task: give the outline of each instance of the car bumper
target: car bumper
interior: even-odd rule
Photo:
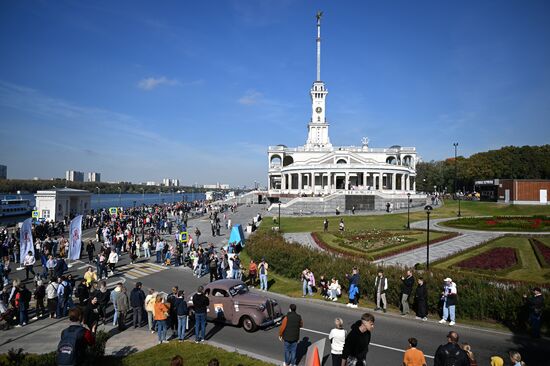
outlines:
[[[283,317],[282,315],[277,317],[276,317],[272,319],[268,319],[263,322],[260,325],[260,327],[265,327],[280,323],[282,321]]]

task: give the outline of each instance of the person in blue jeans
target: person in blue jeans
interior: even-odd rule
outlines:
[[[313,293],[312,286],[315,286],[315,282],[313,274],[307,267],[302,273],[301,278],[302,276],[303,290],[303,296],[301,297],[305,297],[306,295],[313,296]]]
[[[457,287],[450,277],[444,279],[445,284],[444,289],[442,295],[442,299],[444,300],[443,313],[443,318],[438,322],[444,324],[445,324],[450,317],[449,327],[455,325],[455,310],[457,302]]]
[[[296,313],[296,304],[290,304],[289,311],[283,319],[282,323],[279,329],[279,340],[284,343],[284,359],[285,357],[284,366],[296,365],[296,355],[297,345],[300,338],[300,328],[304,327],[303,321],[300,315]]]
[[[170,307],[168,303],[166,303],[162,295],[158,294],[155,300],[154,311],[157,328],[158,336],[158,343],[167,342],[166,338],[167,328],[167,319],[169,315]]]
[[[175,307],[178,322],[177,327],[178,339],[181,343],[184,340],[187,327],[188,307],[184,297],[184,291],[180,290],[177,297],[174,305]]]
[[[209,298],[204,294],[204,290],[203,286],[199,286],[196,294],[193,295],[192,301],[195,313],[195,342],[198,343],[204,341],[205,337],[206,321],[206,317],[207,309],[209,305]]]
[[[262,258],[262,259],[258,266],[258,270],[260,279],[260,290],[265,291],[267,291],[268,287],[268,282],[267,278],[268,270],[268,264],[265,260],[265,258]]]

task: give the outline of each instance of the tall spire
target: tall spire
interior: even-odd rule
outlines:
[[[321,18],[323,14],[323,12],[322,11],[318,11],[316,15],[317,21],[317,40],[316,38],[317,46],[317,76],[316,80],[321,82],[321,76],[320,74],[321,70],[320,65],[321,67],[321,58],[320,60],[321,52],[321,38],[320,34],[321,26]]]

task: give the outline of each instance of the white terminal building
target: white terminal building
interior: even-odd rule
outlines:
[[[320,57],[321,45],[321,13],[317,13],[317,76],[309,92],[311,99],[311,118],[308,125],[308,135],[305,145],[297,147],[288,147],[284,145],[268,146],[268,200],[273,203],[283,202],[282,209],[296,213],[303,210],[315,212],[329,212],[335,208],[346,210],[353,208],[367,210],[382,209],[389,203],[396,208],[406,207],[408,196],[412,199],[413,205],[419,205],[425,202],[424,196],[416,195],[416,171],[417,155],[415,147],[404,147],[397,145],[386,148],[370,148],[368,138],[364,137],[360,146],[333,146],[330,141],[326,104],[328,92],[326,85],[321,79]]]
[[[81,190],[68,188],[53,188],[55,189],[44,190],[40,190],[35,194],[36,202],[36,209],[39,213],[39,217],[49,221],[62,221],[65,216],[70,216],[85,215],[91,212],[91,193],[85,190]]]

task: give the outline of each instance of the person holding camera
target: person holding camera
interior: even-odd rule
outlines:
[[[536,287],[532,289],[533,295],[529,297],[525,294],[523,296],[529,308],[529,321],[531,328],[532,336],[535,338],[540,338],[540,330],[542,319],[542,314],[544,307],[544,299],[540,287]]]

